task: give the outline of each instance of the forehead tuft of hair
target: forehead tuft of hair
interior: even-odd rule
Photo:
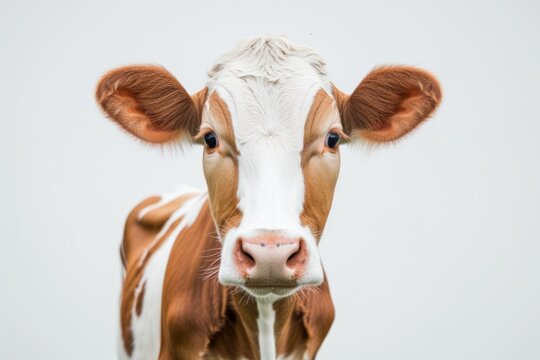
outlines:
[[[211,80],[217,80],[224,72],[233,73],[239,77],[261,77],[271,81],[277,81],[286,74],[287,64],[292,60],[299,60],[308,63],[319,76],[326,76],[325,62],[315,50],[309,47],[295,44],[289,41],[285,36],[279,35],[274,36],[260,36],[244,40],[231,50],[220,57],[212,68],[209,70],[208,75]]]

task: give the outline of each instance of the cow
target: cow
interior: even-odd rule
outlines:
[[[126,66],[108,72],[97,82],[96,101],[107,116],[137,138],[152,144],[170,144],[195,143],[203,146],[203,168],[208,191],[200,191],[184,187],[171,194],[149,197],[137,205],[127,218],[121,250],[124,274],[121,298],[119,357],[123,359],[314,359],[333,322],[334,310],[327,281],[319,256],[318,247],[331,206],[340,165],[340,145],[357,142],[373,145],[395,141],[413,130],[433,113],[441,99],[441,89],[434,75],[418,68],[402,66],[381,66],[371,71],[350,95],[341,91],[328,80],[324,61],[312,48],[295,44],[280,35],[247,39],[221,57],[208,73],[208,82],[202,90],[190,95],[172,74],[162,67],[149,65]]]

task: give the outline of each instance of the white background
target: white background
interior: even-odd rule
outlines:
[[[540,6],[535,1],[372,1],[360,2],[324,1],[257,2],[227,1],[144,2],[137,1],[0,1],[0,359],[115,359],[120,273],[118,250],[126,214],[139,200],[151,194],[167,192],[184,183],[204,188],[200,148],[194,147],[182,152],[150,148],[132,140],[100,114],[92,97],[97,78],[109,68],[132,63],[160,63],[169,69],[193,93],[205,84],[206,73],[216,58],[242,38],[261,34],[286,33],[292,41],[313,46],[327,60],[330,77],[341,90],[350,92],[374,65],[403,63],[427,68],[438,76],[444,89],[444,100],[435,117],[399,144],[374,150],[342,147],[342,169],[333,208],[321,247],[337,311],[337,319],[321,350],[319,359],[475,359],[540,359],[540,50]]]

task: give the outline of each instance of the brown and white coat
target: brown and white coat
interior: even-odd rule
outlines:
[[[432,75],[416,68],[396,66],[374,69],[349,96],[333,86],[327,78],[323,61],[313,49],[293,44],[281,37],[258,37],[243,42],[220,58],[209,74],[209,81],[204,89],[191,96],[169,72],[156,66],[128,66],[108,72],[99,83],[95,97],[106,114],[135,136],[152,143],[192,141],[204,145],[203,168],[208,187],[206,193],[184,188],[171,195],[148,198],[137,206],[127,218],[122,251],[125,274],[121,305],[121,337],[120,358],[125,359],[313,359],[333,322],[334,309],[317,249],[331,206],[340,165],[338,144],[353,141],[376,143],[393,141],[410,132],[433,112],[442,97],[439,87]]]

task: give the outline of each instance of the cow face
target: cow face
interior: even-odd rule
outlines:
[[[408,133],[431,114],[442,97],[437,82],[429,73],[410,67],[382,67],[371,72],[350,96],[339,91],[328,81],[321,58],[311,49],[294,45],[280,37],[249,39],[222,57],[209,73],[210,79],[205,89],[190,97],[177,80],[162,68],[147,66],[124,67],[106,74],[99,83],[96,95],[98,102],[109,116],[134,135],[149,142],[160,143],[189,139],[204,146],[203,165],[213,217],[222,242],[222,249],[219,279],[222,284],[238,286],[257,297],[285,297],[303,286],[320,284],[324,276],[317,248],[331,205],[340,165],[339,145],[354,140],[376,143],[392,141]]]

